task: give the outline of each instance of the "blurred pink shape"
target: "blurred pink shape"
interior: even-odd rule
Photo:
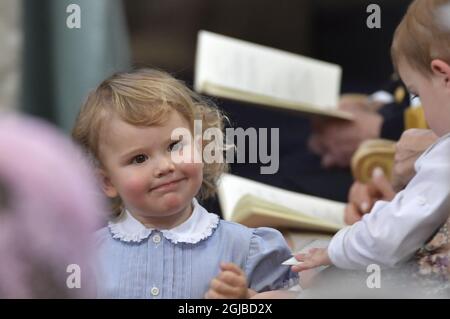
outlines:
[[[3,114],[0,124],[0,187],[3,191],[3,199],[0,203],[0,298],[76,298],[91,297],[94,290],[91,268],[92,258],[92,233],[99,226],[106,211],[103,196],[98,189],[93,172],[80,151],[72,143],[70,139],[51,126],[39,120],[21,116]],[[65,282],[71,273],[67,272],[67,267],[72,264],[77,264],[81,270],[81,288],[69,288]]]

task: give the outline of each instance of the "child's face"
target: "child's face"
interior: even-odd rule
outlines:
[[[402,60],[399,64],[398,69],[401,77],[411,94],[418,95],[422,104],[428,124],[433,131],[440,137],[450,132],[450,67],[444,62],[440,60],[433,60],[430,67],[432,71],[431,76],[427,77]]]
[[[198,192],[201,186],[203,177],[203,164],[190,162],[174,163],[171,156],[172,152],[180,152],[180,146],[183,151],[192,151],[194,147],[193,142],[185,140],[181,142],[171,140],[172,131],[177,128],[184,128],[189,130],[188,122],[176,111],[172,111],[167,121],[161,126],[140,127],[129,124],[114,116],[100,138],[100,158],[104,168],[102,172],[103,178],[103,188],[107,196],[113,198],[119,195],[127,208],[136,215],[143,217],[166,217],[175,215],[186,211],[190,205],[193,198]]]

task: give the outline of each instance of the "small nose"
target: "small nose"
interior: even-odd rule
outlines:
[[[175,170],[175,166],[170,157],[171,156],[160,156],[158,159],[156,168],[154,173],[155,177],[161,177],[174,171]]]

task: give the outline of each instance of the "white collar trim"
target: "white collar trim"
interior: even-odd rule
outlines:
[[[183,223],[171,229],[159,230],[165,238],[175,244],[180,243],[187,243],[194,244],[211,236],[215,228],[217,228],[219,222],[219,218],[217,215],[210,213],[198,203],[195,197],[192,202],[194,207],[191,216]],[[115,221],[110,221],[108,224],[109,229],[113,237],[125,242],[134,242],[138,243],[149,237],[150,235],[155,229],[146,227],[131,215],[128,210],[125,210],[119,220]]]

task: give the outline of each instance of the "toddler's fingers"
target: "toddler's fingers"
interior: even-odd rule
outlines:
[[[241,291],[241,287],[237,286],[231,286],[224,282],[216,278],[215,278],[211,281],[210,288],[210,289],[221,295],[228,296],[237,296],[239,295]]]
[[[361,193],[361,198],[360,198],[356,201],[358,206],[359,206],[360,212],[364,214],[369,213],[373,205],[374,200],[369,192],[370,191],[368,187],[364,188]]]
[[[378,191],[382,194],[383,198],[389,200],[395,197],[395,193],[393,189],[392,185],[388,179],[384,174],[384,171],[380,168],[378,167],[374,169],[373,174],[372,182]]]
[[[246,286],[246,279],[244,275],[239,275],[233,272],[226,270],[228,271],[222,271],[217,277],[217,279],[233,287],[237,287]]]
[[[222,262],[220,265],[221,270],[224,271],[230,271],[237,274],[238,275],[244,275],[244,273],[240,267],[233,263],[230,263]]]
[[[346,206],[345,210],[344,221],[347,225],[351,225],[355,223],[361,219],[363,217],[362,216],[360,212],[353,203],[348,203]]]
[[[350,193],[349,202],[354,204],[362,214],[369,212],[373,204],[374,200],[374,193],[371,187],[367,184],[363,184],[359,182],[356,182],[354,187]]]
[[[205,299],[226,299],[226,296],[223,295],[211,289],[207,291],[204,296]]]
[[[305,261],[308,255],[304,253],[301,253],[297,254],[294,256],[296,260],[303,262]]]
[[[317,266],[309,262],[304,262],[300,264],[292,266],[291,269],[294,272],[299,272],[304,271],[309,269],[314,268]]]

